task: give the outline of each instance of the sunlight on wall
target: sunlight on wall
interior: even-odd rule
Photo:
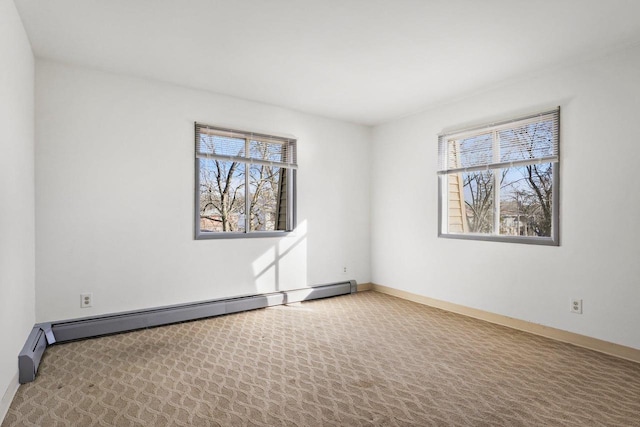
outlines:
[[[258,293],[276,292],[281,290],[296,289],[307,286],[307,223],[304,219],[290,235],[279,240],[252,263],[252,267],[255,279],[255,286]]]
[[[272,292],[274,289],[274,284],[277,284],[277,274],[278,266],[274,261],[276,257],[276,248],[274,245],[256,259],[252,264],[253,270],[255,277],[255,285],[257,293],[261,293]]]

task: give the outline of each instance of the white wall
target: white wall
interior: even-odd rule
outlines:
[[[640,110],[640,48],[636,47],[574,66],[519,80],[480,94],[374,128],[372,160],[372,237],[372,282],[429,297],[582,334],[640,349],[638,302],[640,298],[640,263],[638,259],[640,196],[640,121],[638,117]],[[561,105],[561,247],[553,247],[437,238],[437,134],[443,131],[550,108]],[[584,315],[577,315],[569,312],[570,296],[584,299]]]
[[[0,415],[0,423],[17,388],[18,363],[16,358],[35,322],[34,279],[34,65],[30,45],[12,0],[0,0],[0,197],[0,326]]]
[[[36,142],[37,321],[55,320],[284,289],[354,279],[361,283],[370,281],[369,242],[369,128],[316,117],[279,108],[152,81],[116,75],[40,60],[36,62]],[[292,134],[298,138],[298,230],[291,237],[195,241],[193,237],[194,207],[194,121],[248,130]],[[80,309],[80,292],[93,292],[93,309]],[[348,275],[342,273],[342,266],[348,266]]]

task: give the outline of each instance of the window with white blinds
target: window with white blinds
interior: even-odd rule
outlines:
[[[439,196],[440,212],[439,235],[443,237],[466,238],[558,245],[558,209],[559,137],[560,109],[556,109],[520,118],[439,135],[439,165],[438,170],[440,190]]]
[[[195,234],[197,238],[274,236],[292,230],[295,224],[295,176],[297,168],[296,139],[237,130],[195,123],[196,198],[196,209]]]

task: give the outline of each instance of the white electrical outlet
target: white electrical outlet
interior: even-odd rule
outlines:
[[[92,294],[90,293],[82,293],[84,294],[80,294],[81,300],[80,308],[87,308],[92,307]]]
[[[343,267],[343,274],[347,274],[347,267],[345,267],[347,266]]]
[[[573,313],[578,314],[582,314],[582,300],[577,298],[571,298],[570,303],[570,311]]]

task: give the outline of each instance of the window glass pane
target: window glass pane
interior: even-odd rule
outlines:
[[[494,180],[492,171],[475,171],[461,174],[463,179],[464,197],[467,222],[468,222],[468,231],[472,233],[493,233],[494,225]]]
[[[448,233],[463,233],[468,232],[468,225],[465,210],[465,204],[461,173],[447,175],[448,201]]]
[[[500,143],[500,161],[504,162],[522,160],[545,157],[554,155],[554,145],[555,137],[553,120],[527,124],[517,127],[499,131]]]
[[[269,231],[282,230],[286,229],[286,188],[284,185],[284,174],[285,170],[283,168],[252,164],[250,166],[249,192],[250,202],[250,231]],[[281,215],[284,220],[284,226],[279,226],[278,220]]]
[[[200,230],[204,232],[245,231],[245,163],[206,159],[199,159],[200,165]]]
[[[450,233],[481,233],[488,234],[493,233],[494,223],[494,180],[492,171],[477,171],[475,172],[448,174],[448,229]]]
[[[195,123],[196,169],[198,184],[196,191],[196,207],[195,238],[229,238],[276,235],[275,231],[291,231],[295,226],[295,172],[288,168],[296,169],[296,140],[288,138],[222,128]],[[263,231],[267,233],[250,233],[255,231]]]
[[[453,133],[443,133],[438,136],[438,173],[440,177],[440,236],[456,238],[551,245],[558,245],[558,206],[552,202],[558,199],[557,173],[559,162],[559,108],[554,110]]]
[[[502,171],[500,199],[500,234],[506,235],[551,237],[551,233],[553,212],[552,207],[552,201],[553,163],[544,163],[510,168]]]

